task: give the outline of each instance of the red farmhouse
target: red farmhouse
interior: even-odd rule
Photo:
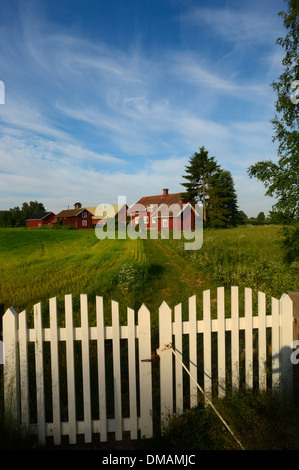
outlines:
[[[90,211],[86,208],[82,208],[81,203],[76,203],[74,209],[70,209],[61,211],[57,216],[57,223],[61,223],[64,225],[71,225],[78,229],[88,229],[92,228],[92,215]]]
[[[52,212],[40,212],[42,213],[37,213],[33,215],[27,219],[27,227],[32,228],[36,228],[46,226],[52,226],[56,218],[55,214]]]
[[[128,214],[131,218],[131,224],[136,225],[140,224],[142,218],[145,228],[154,228],[159,231],[166,230],[174,231],[189,230],[194,230],[195,224],[195,210],[190,203],[184,203],[182,199],[182,193],[177,193],[169,194],[168,189],[163,189],[163,193],[161,195],[149,196],[143,197],[128,210]],[[188,206],[192,209],[188,212],[184,212]],[[188,213],[188,216],[183,217]]]

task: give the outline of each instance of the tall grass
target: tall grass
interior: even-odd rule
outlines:
[[[289,264],[285,261],[281,245],[281,231],[279,226],[268,226],[240,227],[233,229],[206,229],[202,248],[197,251],[185,251],[183,240],[97,240],[94,231],[52,230],[0,229],[0,301],[6,307],[13,306],[17,312],[27,309],[30,323],[30,314],[35,303],[42,301],[44,319],[48,322],[48,299],[55,296],[58,301],[58,311],[64,312],[64,294],[73,293],[75,327],[80,321],[80,293],[88,294],[90,306],[94,307],[95,295],[103,295],[106,315],[105,324],[110,324],[110,299],[120,302],[120,322],[126,322],[126,307],[138,308],[145,301],[152,313],[164,299],[172,306],[186,298],[207,288],[223,285],[228,288],[232,285],[251,288],[278,298],[284,293],[290,291],[299,291],[299,263],[295,261]],[[286,413],[264,397],[243,395],[231,401],[229,397],[219,404],[225,416],[231,419],[248,448],[288,448],[287,420],[290,415],[292,427],[297,414]],[[233,444],[213,414],[199,409],[189,411],[172,423],[159,445],[175,449],[220,448],[233,448]],[[299,447],[294,436],[289,442],[289,448]],[[91,308],[90,323],[94,321],[95,308]],[[157,315],[152,315],[153,327],[157,326]],[[266,433],[261,440],[260,429]],[[64,321],[63,316],[59,320],[61,327]],[[112,380],[112,372],[106,381]],[[61,351],[62,362],[65,353]],[[154,377],[158,384],[159,377]]]
[[[191,451],[202,450],[240,450],[239,442],[245,450],[298,450],[299,446],[298,428],[299,422],[298,410],[288,403],[284,403],[275,396],[262,392],[255,392],[247,390],[241,390],[240,392],[229,395],[222,399],[214,399],[214,405],[221,416],[233,431],[232,435],[211,407],[200,405],[196,408],[186,411],[181,416],[173,418],[166,429],[163,437],[158,445],[162,449],[174,450],[178,449]]]
[[[268,225],[270,226],[247,226],[230,229],[205,229],[202,249],[195,251],[184,251],[183,241],[172,241],[180,255],[188,258],[199,272],[204,272],[213,280],[226,287],[234,286],[247,287],[264,292],[278,299],[284,293],[299,290],[299,260],[289,263],[285,261],[282,245],[282,232],[279,226]]]
[[[94,231],[33,230],[19,229],[0,229],[0,302],[5,304],[6,308],[13,306],[17,312],[26,309],[30,313],[34,304],[42,301],[47,312],[48,298],[57,297],[58,303],[62,305],[64,301],[64,295],[69,293],[73,294],[75,315],[79,310],[79,293],[87,293],[93,303],[96,295],[102,295],[107,303],[111,296],[116,300],[123,300],[128,290],[128,294],[126,300],[131,301],[137,288],[141,286],[148,268],[140,240],[100,240],[96,238]]]

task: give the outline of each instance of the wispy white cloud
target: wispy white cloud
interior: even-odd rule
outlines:
[[[91,40],[75,27],[64,27],[51,23],[37,10],[33,11],[24,7],[18,28],[11,28],[7,25],[0,28],[0,53],[3,59],[3,76],[6,87],[6,105],[0,108],[0,121],[3,125],[0,140],[0,181],[3,196],[0,201],[3,207],[10,207],[9,198],[17,205],[23,202],[22,197],[36,194],[46,202],[48,209],[58,210],[78,199],[84,204],[94,205],[104,201],[110,203],[120,194],[125,194],[131,203],[145,193],[159,193],[164,186],[174,191],[181,191],[181,176],[189,157],[203,144],[223,166],[235,171],[242,182],[238,187],[241,195],[245,182],[253,187],[246,174],[246,165],[254,159],[262,159],[271,153],[271,128],[269,121],[273,105],[273,95],[269,85],[271,77],[279,68],[280,57],[269,44],[279,31],[278,21],[261,14],[266,8],[264,3],[259,12],[246,5],[236,9],[214,8],[198,8],[180,17],[182,25],[193,28],[199,38],[204,26],[208,40],[217,38],[229,45],[221,56],[217,49],[219,43],[204,42],[186,47],[181,43],[175,43],[174,47],[164,44],[156,51],[141,47],[122,48],[107,42],[101,37]],[[250,73],[245,52],[255,56],[256,67]],[[213,52],[210,56],[204,53],[205,45]]]
[[[219,71],[213,71],[213,64],[201,63],[198,58],[187,54],[180,54],[175,58],[175,62],[172,69],[177,76],[182,82],[193,86],[203,90],[204,93],[207,90],[218,96],[228,96],[233,97],[241,101],[248,100],[256,100],[269,95],[269,90],[268,83],[260,83],[254,78],[241,77],[238,81],[235,77],[236,71],[231,69],[228,77],[227,71],[223,73],[227,76],[223,76]],[[219,65],[214,68],[219,69]]]
[[[242,10],[235,4],[233,8],[229,8],[224,5],[223,7],[201,7],[193,9],[181,16],[181,20],[194,25],[203,24],[208,26],[213,34],[218,34],[222,39],[236,43],[242,41],[248,45],[252,43],[273,43],[277,37],[277,32],[282,30],[281,23],[278,18],[268,14],[273,12],[274,3],[264,2],[260,2],[255,4],[242,4]]]

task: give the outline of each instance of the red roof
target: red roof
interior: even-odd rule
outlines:
[[[129,213],[140,211],[140,205],[145,206],[143,207],[147,208],[152,205],[154,205],[155,209],[162,204],[167,204],[165,205],[170,206],[173,204],[178,204],[182,205],[182,198],[181,193],[174,193],[170,194],[169,195],[168,190],[163,190],[163,194],[159,195],[142,197],[141,199],[130,208],[128,210]]]
[[[90,213],[90,211],[85,208],[77,208],[79,209],[74,209],[62,210],[58,215],[57,213],[57,218],[65,218],[74,217],[78,216],[81,212],[85,211]]]

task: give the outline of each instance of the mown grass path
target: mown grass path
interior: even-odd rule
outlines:
[[[183,318],[188,319],[188,298],[196,294],[200,313],[203,291],[210,289],[212,310],[215,306],[216,287],[224,285],[229,292],[230,286],[248,287],[278,298],[284,293],[290,291],[298,291],[298,261],[289,266],[283,262],[279,239],[280,235],[279,227],[267,226],[265,227],[240,227],[229,230],[205,230],[203,248],[192,252],[184,251],[182,240],[148,239],[125,240],[97,239],[94,230],[78,231],[31,229],[0,229],[0,303],[4,303],[6,309],[12,305],[19,314],[24,308],[31,312],[34,304],[41,301],[45,306],[51,297],[56,296],[63,312],[64,295],[72,293],[75,304],[75,312],[79,311],[79,293],[87,293],[94,312],[95,296],[103,296],[109,321],[111,300],[119,301],[121,309],[121,321],[126,323],[126,307],[136,310],[144,303],[152,313],[152,320],[156,322],[160,305],[165,300],[172,309],[175,305],[182,303]]]
[[[100,240],[96,238],[94,231],[87,231],[0,229],[0,302],[4,303],[6,308],[13,306],[18,313],[25,309],[31,312],[35,303],[42,302],[46,309],[50,297],[57,297],[63,312],[63,301],[66,294],[73,294],[75,311],[79,310],[79,293],[87,293],[93,308],[97,294],[104,297],[108,321],[111,299],[120,302],[122,320],[126,322],[126,308],[130,307],[136,310],[144,303],[150,310],[154,322],[158,317],[158,309],[164,300],[172,308],[181,302],[184,309],[188,307],[188,298],[196,293],[199,301],[202,297],[202,291],[211,286],[206,276],[198,273],[194,265],[176,250],[176,244],[166,240],[138,239],[116,240]]]
[[[183,316],[186,317],[188,310],[188,298],[196,294],[198,306],[202,301],[202,291],[212,288],[213,282],[203,273],[199,273],[195,266],[191,264],[187,258],[180,255],[175,248],[175,244],[171,244],[166,240],[144,240],[144,247],[145,253],[152,266],[152,273],[150,285],[145,291],[144,303],[150,306],[153,312],[158,312],[159,307],[165,300],[171,308],[178,304],[182,303]]]

